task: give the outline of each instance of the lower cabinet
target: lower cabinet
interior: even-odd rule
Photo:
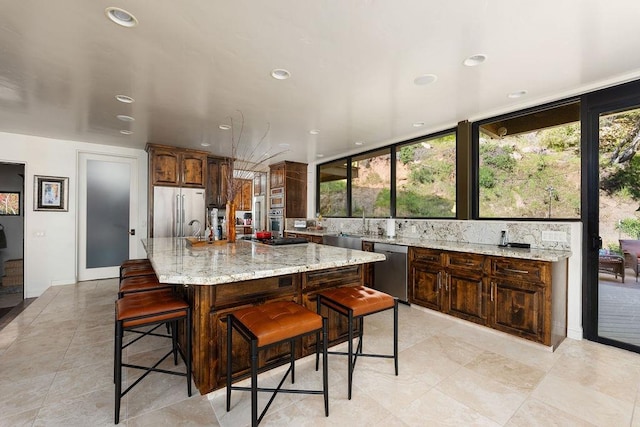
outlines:
[[[372,263],[363,265],[363,270],[364,268],[363,275],[364,277],[363,282],[365,286],[372,288],[374,287],[374,265],[375,264]],[[362,251],[373,252],[374,250],[374,243],[367,241],[362,241]]]
[[[555,263],[540,261],[410,247],[409,252],[409,302],[549,346],[556,347],[566,335],[566,261]],[[556,276],[559,282],[554,289],[552,280]]]
[[[295,237],[305,238],[308,242],[313,243],[322,244],[323,242],[323,238],[321,235],[317,235],[301,232],[286,232],[285,234],[284,232],[284,237],[291,238],[297,238]]]

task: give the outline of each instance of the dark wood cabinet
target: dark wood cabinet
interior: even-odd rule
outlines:
[[[155,144],[147,144],[146,150],[149,154],[149,163],[150,185],[191,187],[196,188],[204,188],[206,184],[207,172],[207,153],[194,150],[183,149]]]
[[[442,289],[442,272],[441,251],[431,249],[410,247],[408,253],[409,257],[408,286],[408,298],[410,303],[414,303],[434,310],[441,311],[443,303],[444,293]]]
[[[526,338],[541,342],[549,341],[551,337],[550,323],[551,311],[551,268],[550,263],[535,261],[498,258],[491,260],[490,296],[491,308],[490,326],[496,329]]]
[[[244,179],[234,179],[234,186],[236,190],[235,200],[236,210],[243,211],[252,211],[252,203],[253,185],[252,180]]]
[[[256,174],[253,179],[253,195],[256,196],[261,196],[265,195],[266,191],[266,173],[256,173]]]
[[[206,197],[206,202],[208,207],[223,208],[227,202],[227,190],[228,186],[227,179],[227,173],[229,165],[229,159],[225,158],[209,157],[207,159],[207,174]]]
[[[307,188],[307,164],[286,161],[270,166],[270,189],[280,188],[284,188],[284,217],[289,218],[306,218]],[[269,207],[272,207],[270,202]]]
[[[457,252],[447,252],[443,254],[444,268],[444,312],[460,318],[484,325],[487,323],[487,292],[483,276],[486,257],[482,255]]]
[[[532,260],[410,247],[409,252],[409,302],[549,346],[556,347],[566,336],[566,261],[553,263],[545,261]],[[554,285],[552,278],[560,282]]]
[[[298,237],[305,238],[308,242],[313,243],[322,244],[323,242],[323,237],[319,235],[313,235],[308,233],[300,232],[285,232],[283,237],[294,238]]]

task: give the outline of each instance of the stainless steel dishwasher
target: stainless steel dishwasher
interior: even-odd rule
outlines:
[[[408,303],[407,275],[408,271],[407,261],[408,247],[404,246],[381,243],[374,243],[374,252],[384,254],[387,260],[374,263],[374,288],[381,291],[396,297],[404,303]]]

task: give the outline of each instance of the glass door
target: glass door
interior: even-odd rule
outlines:
[[[640,158],[638,151],[640,143],[640,105],[634,105],[629,108],[604,110],[598,113],[598,161],[599,165],[598,194],[598,233],[599,237],[598,266],[597,334],[602,339],[615,342],[622,347],[632,346],[640,349],[640,285],[638,281],[638,257],[640,253]]]

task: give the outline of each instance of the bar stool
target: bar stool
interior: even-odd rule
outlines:
[[[155,275],[153,276],[134,276],[122,279],[120,282],[118,294],[118,299],[126,295],[131,294],[165,289],[172,289],[172,285],[160,283]]]
[[[343,287],[327,290],[318,294],[317,301],[317,312],[321,314],[321,307],[324,306],[341,314],[348,318],[348,352],[328,351],[329,354],[339,354],[348,356],[348,399],[351,400],[353,373],[358,356],[385,358],[393,358],[395,363],[395,375],[398,376],[398,299],[387,294],[364,286]],[[364,316],[384,311],[393,308],[394,317],[393,355],[377,354],[367,354],[362,352],[362,341],[364,333]],[[358,343],[355,353],[353,351],[353,330],[354,320],[360,319],[360,331]],[[318,352],[316,352],[316,368],[318,365]]]
[[[149,260],[143,260],[139,262],[130,262],[133,261],[139,261],[137,260],[130,260],[123,262],[120,267],[119,278],[121,280],[125,278],[139,276],[155,276],[155,271],[152,266]]]
[[[226,411],[230,411],[231,390],[251,391],[251,427],[257,426],[263,418],[278,392],[305,394],[324,394],[325,416],[329,415],[328,397],[327,334],[327,320],[321,316],[296,303],[288,301],[280,301],[242,309],[229,314],[227,318],[227,338]],[[323,390],[281,389],[287,377],[291,372],[291,383],[295,383],[295,340],[303,336],[316,333],[316,343],[323,342]],[[259,351],[285,342],[289,342],[290,348],[290,358],[289,367],[276,388],[264,388],[258,387],[257,379],[258,369],[258,355]],[[250,361],[251,387],[232,386],[233,328],[250,344]],[[271,398],[258,418],[257,392],[272,392]],[[320,341],[320,331],[324,337]]]
[[[173,295],[172,291],[155,291],[130,294],[116,301],[115,346],[114,364],[115,374],[115,424],[119,424],[121,398],[151,372],[157,372],[187,377],[188,396],[192,395],[191,386],[191,307],[183,300]],[[172,349],[152,366],[143,366],[122,362],[122,350],[146,336],[154,336],[172,338]],[[122,392],[122,367],[127,367],[146,371]],[[174,364],[177,365],[177,356],[178,352],[186,366],[185,372],[178,372],[157,368],[163,361],[173,354],[174,358]],[[180,319],[185,321],[186,349],[180,348],[177,341],[177,323]],[[172,323],[172,334],[161,334],[155,332],[161,325]],[[123,345],[123,335],[127,330],[141,335]],[[154,326],[149,330],[139,330],[145,326]]]

